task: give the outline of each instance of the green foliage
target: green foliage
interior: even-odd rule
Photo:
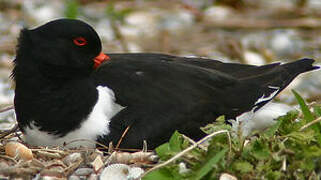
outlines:
[[[78,4],[77,0],[66,0],[65,3],[65,9],[64,13],[65,17],[74,19],[77,18],[77,17],[79,13],[79,2]]]
[[[211,155],[212,157],[205,158],[208,159],[205,163],[204,161],[204,165],[203,165],[196,171],[195,178],[197,180],[201,179],[210,172],[213,168],[213,166],[217,164],[219,160],[220,160],[224,157],[225,153],[229,150],[226,148],[219,152]]]
[[[193,180],[198,179],[218,179],[222,173],[227,173],[237,177],[239,179],[319,179],[321,174],[317,174],[321,167],[321,147],[319,139],[321,138],[320,122],[310,126],[302,130],[303,126],[321,116],[321,106],[316,105],[310,109],[298,93],[293,92],[301,108],[302,114],[296,111],[289,112],[284,116],[279,117],[277,122],[268,130],[246,140],[246,145],[244,145],[245,139],[238,136],[232,137],[232,149],[229,148],[228,138],[226,134],[221,134],[213,137],[209,142],[208,150],[206,151],[197,148],[187,153],[175,162],[167,166],[152,172],[143,178],[144,180],[159,179],[189,179]],[[191,145],[177,132],[175,132],[168,143],[166,143],[157,148],[156,151],[160,157],[161,161],[165,161]],[[224,117],[219,117],[218,121],[201,129],[208,134],[220,130],[232,130],[225,123]],[[179,173],[179,165],[183,161],[190,170],[184,173]]]
[[[311,111],[310,111],[308,106],[306,104],[304,100],[296,91],[292,90],[301,108],[302,112],[304,116],[304,120],[308,123],[314,120],[317,115],[318,117],[318,114],[317,114],[314,116]],[[316,140],[318,141],[319,145],[321,145],[321,123],[317,123],[312,125],[311,124],[311,128],[315,131]],[[318,108],[315,108],[317,111],[319,113]]]

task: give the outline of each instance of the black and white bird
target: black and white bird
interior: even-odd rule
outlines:
[[[121,142],[120,147],[125,148],[140,148],[144,139],[152,150],[168,140],[172,133],[176,130],[196,140],[206,135],[199,128],[212,122],[220,115],[225,115],[227,119],[233,119],[247,112],[255,112],[279,93],[299,74],[319,68],[311,64],[315,61],[311,59],[303,59],[285,64],[276,63],[262,66],[247,65],[232,63],[223,63],[215,60],[200,58],[187,58],[161,54],[148,54],[144,53],[130,54],[101,54],[101,41],[94,29],[86,23],[79,20],[63,19],[58,19],[31,30],[23,29],[20,34],[14,68],[12,75],[16,83],[14,105],[19,126],[25,137],[26,142],[32,145],[51,146],[62,145],[76,139],[88,139],[107,144],[112,141],[115,145],[119,140],[127,127],[128,131]],[[76,141],[69,146],[95,146],[90,141]]]

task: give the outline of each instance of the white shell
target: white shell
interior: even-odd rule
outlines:
[[[259,131],[263,130],[271,126],[275,123],[276,123],[275,119],[283,115],[292,110],[296,109],[292,107],[285,104],[270,102],[264,106],[260,109],[254,113],[252,111],[250,112],[244,113],[241,115],[237,117],[236,121],[231,121],[233,126],[233,128],[236,132],[240,126],[242,133],[243,136],[249,136],[251,132],[256,130]]]
[[[125,164],[114,164],[107,166],[102,172],[99,179],[104,180],[132,180],[136,179],[135,180],[141,175],[145,172],[144,171],[142,168],[136,167],[131,167]]]

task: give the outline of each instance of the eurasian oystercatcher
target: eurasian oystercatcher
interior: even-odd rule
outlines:
[[[33,145],[50,146],[62,145],[76,139],[88,139],[107,144],[111,141],[116,144],[126,129],[128,130],[119,147],[128,148],[140,148],[144,139],[148,142],[149,148],[153,149],[168,140],[172,133],[176,130],[196,140],[206,135],[199,128],[212,122],[220,115],[225,115],[226,119],[234,119],[245,112],[255,112],[279,93],[299,74],[319,68],[311,64],[315,61],[311,59],[302,59],[286,64],[277,63],[261,66],[246,65],[233,63],[223,63],[212,59],[179,57],[163,54],[144,53],[128,54],[101,54],[101,42],[99,37],[92,27],[83,21],[67,19],[58,19],[31,30],[23,29],[20,34],[14,68],[12,75],[16,83],[14,104],[18,123],[21,130],[24,134],[26,142]],[[95,146],[89,141],[76,141],[69,146]]]

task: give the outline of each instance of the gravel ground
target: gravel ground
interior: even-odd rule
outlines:
[[[0,109],[12,104],[14,95],[12,82],[9,78],[15,53],[16,40],[21,29],[25,27],[34,27],[53,19],[66,16],[73,16],[86,21],[96,29],[102,40],[104,52],[159,52],[185,56],[202,56],[220,60],[226,62],[236,62],[260,65],[277,61],[285,62],[305,57],[314,58],[320,65],[321,43],[321,3],[317,0],[307,0],[303,7],[290,0],[273,0],[267,1],[259,0],[254,3],[250,1],[242,1],[246,3],[235,7],[219,4],[211,5],[207,0],[195,1],[187,0],[164,2],[166,1],[92,1],[82,0],[77,2],[58,0],[52,1],[30,0],[26,1],[16,0],[2,0],[0,6]],[[83,152],[63,151],[59,149],[51,150],[33,151],[35,157],[33,161],[26,163],[21,160],[6,157],[2,158],[5,151],[1,144],[0,167],[8,167],[12,166],[19,167],[23,171],[24,167],[36,167],[26,174],[38,174],[35,179],[42,179],[46,176],[61,178],[71,174],[70,179],[97,179],[103,170],[102,166],[99,171],[93,170],[92,162],[99,156],[105,167],[108,157],[93,150],[87,152],[86,157]],[[283,104],[294,106],[296,103],[290,89],[296,89],[302,96],[310,101],[321,102],[321,71],[309,73],[296,79],[276,100]],[[12,128],[15,123],[14,110],[0,113],[0,130],[7,130]],[[64,162],[68,156],[81,156],[73,153],[81,153],[82,163],[76,165]],[[2,138],[0,142],[4,144],[9,140],[16,139],[20,134],[18,132]],[[115,167],[130,172],[130,167],[120,167]],[[50,153],[45,155],[39,155],[43,152]],[[146,163],[140,167],[149,167]],[[80,163],[79,159],[72,163]],[[94,157],[88,160],[89,155]],[[36,163],[31,165],[27,163]]]

